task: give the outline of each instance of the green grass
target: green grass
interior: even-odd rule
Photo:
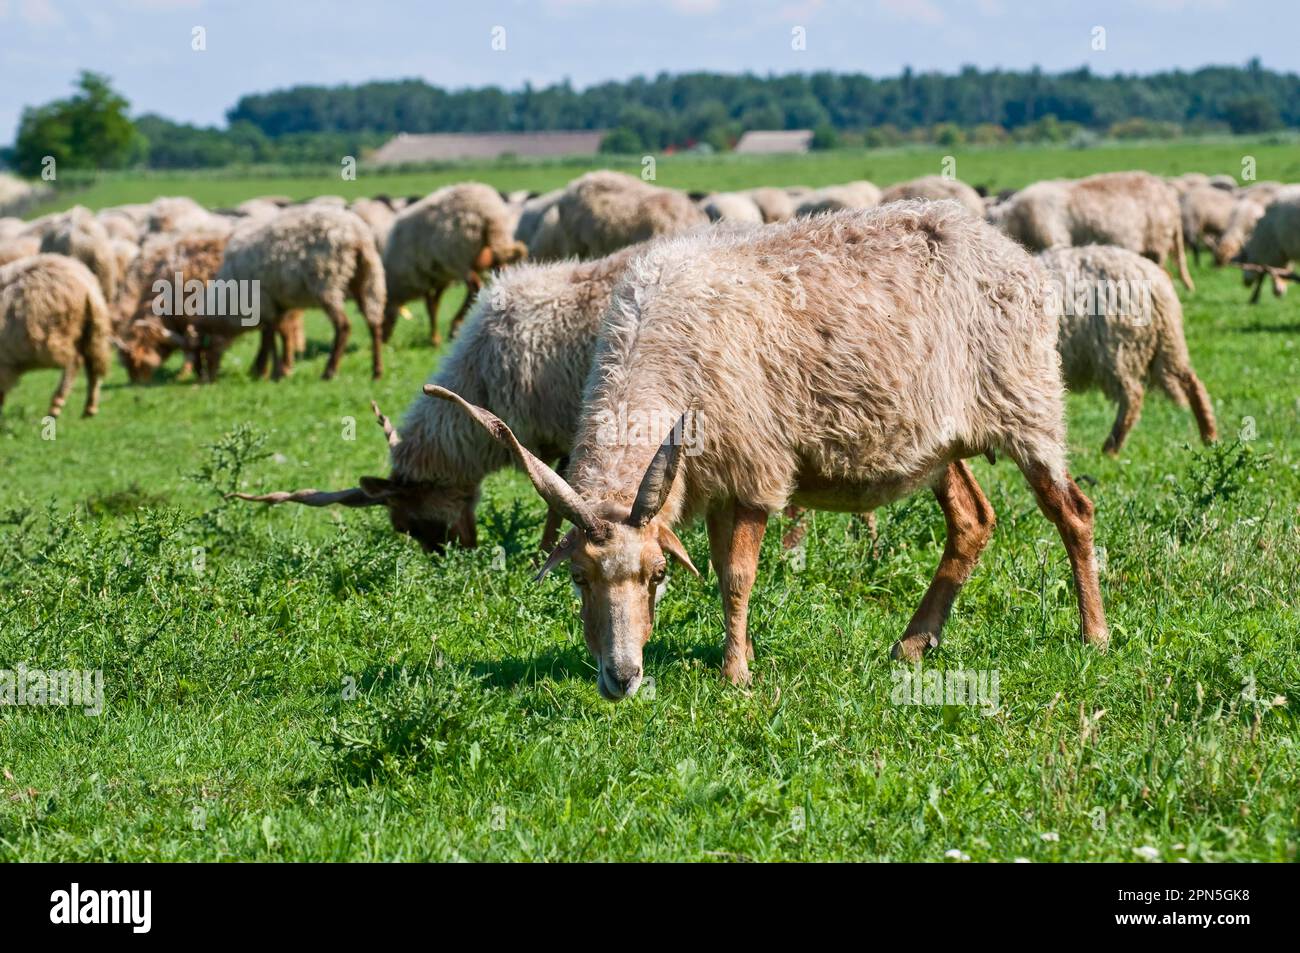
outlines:
[[[945,156],[955,159],[954,175],[970,183],[984,185],[994,192],[1050,177],[1076,177],[1099,172],[1138,168],[1169,175],[1190,171],[1225,172],[1242,178],[1244,158],[1253,156],[1255,178],[1300,182],[1300,150],[1291,137],[1272,136],[1130,144],[1106,143],[1086,149],[1035,145],[1016,147],[919,147],[873,150],[839,150],[796,156],[671,155],[657,157],[654,170],[657,183],[687,190],[724,190],[762,184],[801,184],[817,186],[864,178],[883,184],[946,171]],[[640,157],[596,157],[576,160],[505,160],[488,164],[450,163],[424,171],[375,172],[363,166],[354,180],[343,180],[339,170],[220,170],[200,172],[106,174],[56,194],[55,200],[31,212],[32,216],[78,203],[94,208],[112,204],[148,201],[160,195],[187,195],[211,207],[228,207],[258,195],[277,194],[299,199],[321,194],[337,194],[349,198],[386,193],[396,196],[422,194],[452,182],[478,178],[506,191],[518,189],[544,190],[559,186],[592,168],[611,167],[639,176],[643,171]]]
[[[218,384],[131,387],[115,367],[97,420],[78,420],[81,381],[53,441],[42,439],[41,421],[56,375],[25,375],[0,416],[0,667],[102,669],[105,711],[0,707],[0,860],[283,859],[941,859],[954,848],[977,860],[1135,860],[1134,848],[1155,847],[1166,860],[1294,860],[1300,832],[1297,690],[1300,685],[1300,404],[1300,304],[1295,296],[1249,308],[1238,275],[1201,268],[1185,305],[1192,358],[1213,397],[1225,443],[1202,449],[1190,416],[1154,394],[1120,458],[1100,455],[1113,410],[1097,393],[1069,397],[1072,467],[1095,502],[1113,647],[1104,657],[1076,643],[1077,619],[1064,551],[1012,465],[974,462],[1000,525],[927,668],[997,671],[1001,710],[893,704],[889,648],[915,608],[942,549],[943,519],[927,494],[881,510],[878,554],[848,516],[815,514],[802,569],[769,532],[750,616],[758,648],[753,691],[731,689],[719,677],[722,615],[712,583],[674,572],[645,659],[656,689],[613,707],[599,699],[567,580],[529,581],[544,510],[517,473],[492,476],[480,512],[482,547],[431,559],[389,531],[384,513],[224,504],[222,489],[349,486],[362,473],[384,474],[386,453],[366,400],[398,414],[436,363],[420,321],[400,325],[383,382],[370,383],[360,323],[338,381],[319,381],[328,326],[319,313],[308,316],[313,355],[280,385],[247,380],[254,340],[239,341]],[[708,547],[698,527],[683,538],[701,567]],[[344,416],[356,417],[356,440],[346,440]],[[738,185],[745,165],[719,167]],[[1237,440],[1251,417],[1255,439]]]

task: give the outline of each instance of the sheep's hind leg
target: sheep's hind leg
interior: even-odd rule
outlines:
[[[1117,455],[1132,428],[1138,422],[1144,399],[1144,392],[1140,389],[1121,391],[1118,401],[1117,414],[1112,429],[1103,446],[1103,452],[1112,456]]]
[[[927,650],[938,646],[942,630],[958,592],[969,578],[994,529],[997,517],[967,464],[962,460],[949,465],[932,489],[943,511],[947,529],[945,548],[934,577],[903,636],[891,649],[893,659],[918,662]]]
[[[331,380],[336,374],[343,355],[350,332],[350,324],[343,304],[339,301],[323,301],[322,306],[335,328],[335,334],[330,356],[323,374],[322,379]]]
[[[1033,461],[1021,463],[1021,469],[1034,492],[1041,510],[1056,527],[1063,541],[1070,559],[1079,607],[1082,638],[1100,650],[1105,650],[1110,640],[1100,593],[1097,562],[1093,539],[1094,507],[1066,472],[1059,481],[1054,479],[1048,467]]]
[[[66,402],[75,380],[78,369],[78,363],[74,361],[63,368],[61,377],[50,404],[47,416],[58,418]]]
[[[723,657],[723,675],[734,685],[748,685],[751,679],[748,663],[753,657],[753,644],[748,632],[747,619],[749,597],[756,578],[759,554],[768,519],[767,512],[732,502],[710,513],[707,518],[707,524],[712,562],[718,578],[725,616],[726,636]]]

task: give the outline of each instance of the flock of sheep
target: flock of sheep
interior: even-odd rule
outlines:
[[[928,485],[943,509],[949,537],[934,580],[893,653],[912,661],[937,644],[951,606],[993,530],[994,514],[965,459],[1005,456],[1018,466],[1069,552],[1085,640],[1103,649],[1108,639],[1093,546],[1093,509],[1066,471],[1064,388],[1100,387],[1118,407],[1104,450],[1117,453],[1136,421],[1148,383],[1191,409],[1203,440],[1217,438],[1211,400],[1191,367],[1168,260],[1191,291],[1185,247],[1240,266],[1256,297],[1266,278],[1280,295],[1300,254],[1300,186],[1236,183],[1193,173],[1170,181],[1140,171],[1044,182],[991,198],[957,180],[935,176],[880,189],[865,180],[837,186],[691,195],[599,170],[544,195],[504,195],[478,182],[451,185],[418,199],[257,199],[214,213],[183,197],[93,212],[80,208],[29,222],[0,218],[0,403],[18,375],[34,366],[64,369],[49,414],[57,415],[82,364],[89,378],[86,414],[94,414],[113,349],[135,383],[145,381],[176,350],[202,380],[215,380],[224,349],[246,329],[261,334],[255,374],[281,377],[304,347],[301,311],[320,307],[336,329],[324,377],[335,375],[350,333],[345,302],[354,299],[370,332],[373,375],[382,374],[382,351],[407,303],[423,298],[436,345],[439,297],[454,283],[465,282],[467,295],[451,326],[456,343],[397,428],[372,404],[390,447],[390,473],[340,491],[299,490],[238,497],[269,503],[386,507],[393,526],[429,550],[476,543],[475,510],[485,476],[511,464],[522,468],[548,506],[543,573],[566,562],[582,600],[582,620],[603,696],[614,701],[636,692],[668,559],[696,572],[674,528],[703,518],[726,612],[724,674],[737,685],[749,681],[748,601],[767,519],[785,507],[867,512]]]

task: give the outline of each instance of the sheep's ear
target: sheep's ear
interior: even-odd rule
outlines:
[[[359,481],[360,489],[370,498],[377,501],[382,501],[396,495],[402,491],[403,486],[389,479],[370,476],[362,476]]]
[[[697,578],[700,578],[700,573],[693,564],[686,549],[680,540],[671,529],[664,525],[660,525],[658,535],[660,546],[671,555]]]

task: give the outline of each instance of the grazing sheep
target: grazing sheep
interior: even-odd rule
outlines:
[[[785,190],[767,187],[759,187],[740,194],[747,194],[758,207],[765,223],[773,223],[786,221],[794,216],[796,203]]]
[[[444,187],[403,210],[393,221],[383,256],[387,285],[387,307],[383,323],[383,340],[390,340],[401,307],[409,300],[423,295],[429,316],[431,345],[441,344],[437,323],[438,306],[443,293],[453,282],[464,281],[467,287],[465,299],[451,322],[450,334],[454,336],[482,286],[484,272],[522,260],[529,254],[526,244],[515,240],[508,210],[496,189],[480,183],[468,182]]]
[[[934,580],[893,654],[913,661],[938,643],[950,607],[991,533],[995,516],[963,459],[999,449],[1017,463],[1064,540],[1073,568],[1083,635],[1099,648],[1108,642],[1092,538],[1092,505],[1068,476],[1056,316],[1044,310],[1046,273],[1027,253],[955,202],[898,202],[865,212],[835,213],[745,232],[713,231],[661,241],[630,263],[601,324],[566,482],[520,445],[505,423],[446,388],[426,385],[427,394],[453,401],[511,451],[545,501],[576,526],[550,556],[542,571],[568,560],[581,597],[585,638],[597,661],[600,693],[613,701],[635,692],[642,678],[642,646],[651,634],[655,596],[670,555],[689,569],[692,561],[672,528],[703,515],[727,617],[723,672],[735,684],[749,681],[747,609],[766,521],[788,504],[843,511],[869,510],[930,485],[945,514],[949,537]]]
[[[113,208],[107,208],[97,213],[96,217],[112,240],[120,240],[138,244],[142,236],[142,229],[137,219],[121,209]]]
[[[1199,266],[1203,246],[1213,251],[1215,244],[1227,228],[1234,208],[1238,200],[1232,193],[1208,184],[1192,186],[1182,192],[1180,202],[1184,240],[1193,253],[1194,259]]]
[[[119,256],[105,228],[93,214],[80,206],[68,211],[62,221],[45,231],[40,243],[40,252],[63,254],[81,261],[95,274],[107,302],[115,301],[120,273]]]
[[[743,193],[711,193],[703,198],[698,204],[712,222],[723,220],[730,222],[749,224],[764,224],[764,218],[762,212],[752,197]]]
[[[560,233],[563,237],[563,257],[594,258],[609,254],[620,248],[658,237],[679,233],[708,223],[708,217],[684,193],[651,185],[635,177],[608,170],[601,170],[586,174],[570,183],[555,205]]]
[[[214,214],[193,200],[187,197],[159,197],[147,206],[146,231],[151,233],[208,230],[231,226],[222,217]]]
[[[1225,190],[1232,191],[1238,187],[1236,179],[1232,175],[1220,173],[1209,177],[1208,183],[1213,187]]]
[[[351,212],[322,205],[295,206],[264,222],[247,224],[230,236],[217,278],[209,287],[226,301],[193,322],[198,331],[228,339],[254,326],[243,323],[253,316],[261,332],[261,350],[269,355],[273,379],[282,378],[286,365],[274,343],[285,315],[309,307],[321,307],[335,327],[333,346],[322,377],[328,380],[335,376],[351,330],[344,304],[349,297],[355,299],[371,333],[373,377],[382,375],[381,337],[385,303],[385,272],[368,225]],[[241,304],[252,304],[257,314],[240,313],[242,308],[230,306],[235,296]],[[259,292],[255,301],[243,301],[256,280]],[[216,349],[213,364],[219,364],[220,348]]]
[[[1030,185],[988,212],[991,221],[1031,251],[1091,244],[1116,245],[1141,254],[1163,267],[1172,253],[1182,282],[1190,290],[1195,289],[1186,264],[1181,213],[1176,190],[1161,178],[1142,172],[1102,173],[1079,180],[1049,180]]]
[[[38,254],[0,268],[0,408],[19,375],[35,368],[61,368],[63,372],[47,414],[52,417],[59,417],[81,364],[85,364],[88,382],[84,417],[97,414],[101,382],[108,370],[110,329],[109,312],[97,279],[80,261],[58,254]]]
[[[114,315],[115,344],[130,379],[135,383],[146,383],[173,351],[180,350],[186,355],[181,378],[195,371],[202,380],[211,380],[215,373],[216,349],[229,343],[229,338],[218,336],[206,344],[191,320],[203,310],[193,308],[189,291],[195,281],[205,289],[218,275],[228,237],[224,234],[200,232],[190,234],[160,233],[147,239],[138,256],[126,270]],[[285,372],[291,369],[294,356],[300,352],[301,312],[296,311],[282,316],[278,330],[284,346]],[[262,349],[255,360],[254,374],[262,374],[272,356]]]
[[[523,204],[516,222],[514,233],[515,239],[523,242],[529,247],[530,255],[534,257],[532,247],[534,236],[541,224],[543,218],[559,199],[565,190],[560,188],[527,199]]]
[[[1210,177],[1204,173],[1196,172],[1188,172],[1180,175],[1166,178],[1167,181],[1181,196],[1194,187],[1210,187]]]
[[[1066,386],[1074,391],[1097,387],[1119,406],[1116,419],[1102,451],[1116,455],[1139,417],[1147,384],[1154,383],[1181,407],[1191,406],[1202,440],[1208,444],[1218,438],[1210,397],[1192,369],[1184,336],[1181,304],[1168,276],[1158,265],[1128,250],[1112,246],[1094,245],[1050,250],[1039,255],[1039,259],[1054,280],[1060,306],[1060,332],[1058,343]]]
[[[349,210],[360,217],[370,228],[381,256],[386,246],[389,233],[397,214],[388,203],[375,199],[363,198],[355,201],[349,206]]]
[[[1213,249],[1216,264],[1222,266],[1238,257],[1264,213],[1268,203],[1262,192],[1254,195],[1246,194],[1239,195],[1231,211],[1226,225]]]
[[[1248,285],[1254,281],[1255,287],[1251,302],[1257,303],[1265,276],[1272,274],[1275,294],[1279,296],[1285,292],[1284,276],[1278,273],[1287,268],[1291,262],[1300,260],[1300,184],[1280,189],[1271,203],[1267,206],[1238,257],[1241,263],[1264,269],[1254,272],[1245,269],[1242,277]]]
[[[475,306],[463,332],[431,382],[468,394],[508,422],[532,453],[550,461],[565,457],[571,448],[599,322],[627,262],[643,249],[636,245],[595,261],[521,265],[504,271]],[[483,478],[511,463],[510,454],[449,405],[420,397],[412,404],[398,432],[380,415],[390,442],[391,472],[387,479],[364,477],[357,488],[331,492],[308,490],[260,495],[235,494],[243,499],[269,503],[295,502],[310,505],[387,506],[394,530],[413,536],[427,552],[453,541],[472,547],[476,542],[475,510]],[[560,518],[550,513],[541,544],[548,551],[554,544]]]
[[[985,212],[983,200],[976,190],[960,180],[943,176],[931,175],[891,185],[882,192],[879,197],[880,204],[910,199],[925,199],[937,201],[947,199],[955,200],[977,217],[983,219]]]

